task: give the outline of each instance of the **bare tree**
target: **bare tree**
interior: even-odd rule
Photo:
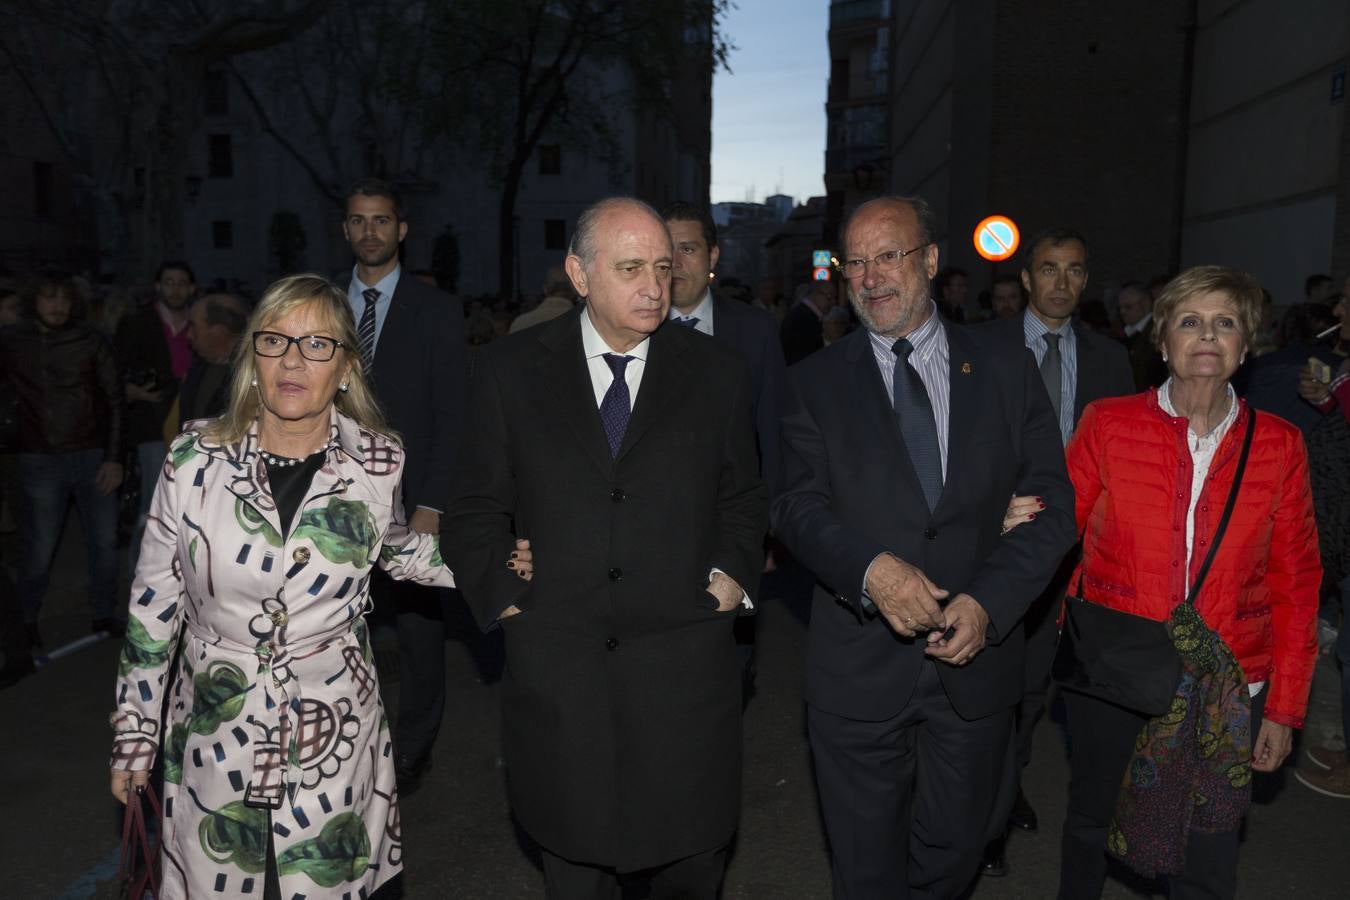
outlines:
[[[168,4],[145,0],[30,0],[0,6],[0,56],[36,105],[69,162],[81,187],[93,198],[103,230],[99,242],[112,250],[107,265],[117,272],[147,274],[160,259],[181,254],[191,137],[200,121],[204,76],[209,66],[289,40],[317,22],[329,5],[328,0],[201,0]]]
[[[506,4],[488,0],[437,3],[438,14],[429,25],[443,47],[438,55],[443,87],[434,94],[438,111],[432,121],[475,143],[478,154],[499,187],[498,216],[498,294],[504,297],[514,293],[514,215],[522,175],[544,135],[612,164],[618,157],[613,120],[616,109],[644,111],[659,119],[670,115],[673,74],[689,63],[708,72],[725,63],[731,48],[718,29],[730,0],[651,0],[640,5],[617,0],[519,0]],[[619,72],[623,90],[616,94],[607,72]]]

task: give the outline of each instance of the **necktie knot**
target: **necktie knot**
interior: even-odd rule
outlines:
[[[633,357],[625,355],[607,353],[602,356],[610,368],[616,380],[624,378],[627,364]]]
[[[892,350],[900,360],[906,362],[913,351],[914,347],[907,338],[900,338],[892,345]]]
[[[682,326],[693,328],[699,323],[700,318],[696,316],[692,316],[690,317],[681,317],[676,320]]]
[[[1047,345],[1048,348],[1052,350],[1058,350],[1060,341],[1062,336],[1059,333],[1048,332],[1043,335],[1043,339]]]
[[[368,288],[363,291],[363,297],[368,307],[372,306],[377,303],[381,293],[375,288]]]

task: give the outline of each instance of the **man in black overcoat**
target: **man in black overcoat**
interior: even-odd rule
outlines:
[[[956,897],[975,879],[1002,778],[1022,684],[1024,611],[1045,585],[1074,538],[1072,492],[1065,471],[1059,432],[1042,380],[1027,350],[939,318],[929,288],[938,263],[933,212],[922,199],[882,198],[861,205],[845,226],[842,270],[853,305],[864,327],[788,370],[793,392],[783,424],[784,488],[772,504],[775,533],[819,580],[811,610],[807,665],[808,728],[837,898]],[[1014,493],[1044,498],[1046,506],[1036,519],[1001,537],[1004,514]]]
[[[444,518],[442,546],[467,602],[482,626],[504,628],[503,739],[510,803],[521,825],[542,846],[547,894],[556,900],[613,898],[620,874],[650,875],[652,897],[715,898],[738,815],[740,796],[740,685],[731,628],[760,572],[768,502],[758,472],[747,367],[734,351],[691,329],[667,324],[673,244],[662,218],[640,201],[618,198],[599,202],[579,217],[565,266],[585,308],[490,345],[481,357],[471,390],[469,458],[459,490]],[[527,584],[502,565],[518,534],[531,540],[536,574]]]

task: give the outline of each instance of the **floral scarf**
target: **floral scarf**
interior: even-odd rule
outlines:
[[[1164,625],[1183,662],[1183,674],[1169,713],[1150,719],[1136,738],[1135,750],[1125,774],[1106,844],[1109,852],[1145,877],[1184,871],[1188,833],[1223,833],[1237,829],[1251,802],[1251,701],[1244,673],[1230,649],[1215,631],[1209,628],[1190,601],[1177,607]]]

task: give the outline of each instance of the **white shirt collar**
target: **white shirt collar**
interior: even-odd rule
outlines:
[[[707,289],[699,303],[690,313],[684,314],[678,311],[672,303],[668,315],[668,319],[686,319],[692,317],[697,318],[702,322],[707,322],[711,320],[713,303],[711,289]]]
[[[646,361],[650,345],[650,336],[645,338],[633,348],[622,354],[610,347],[600,335],[591,320],[589,305],[581,313],[581,332],[584,355],[587,360],[609,353],[629,356]]]
[[[1193,453],[1209,448],[1217,447],[1217,445],[1237,417],[1239,405],[1235,391],[1230,382],[1226,387],[1227,397],[1229,404],[1228,410],[1223,419],[1207,435],[1197,435],[1192,429],[1188,428]],[[1170,376],[1158,390],[1158,404],[1163,411],[1174,418],[1180,418],[1170,398],[1170,389],[1172,380]]]
[[[367,289],[373,287],[380,291],[380,300],[383,301],[391,298],[396,289],[401,273],[401,265],[396,264],[392,271],[382,278],[375,285],[365,285],[358,276],[358,268],[354,266],[352,272],[352,287],[348,295],[359,296]]]
[[[1150,325],[1152,316],[1150,311],[1137,322],[1132,325],[1125,325],[1124,332],[1128,337],[1143,331]]]

